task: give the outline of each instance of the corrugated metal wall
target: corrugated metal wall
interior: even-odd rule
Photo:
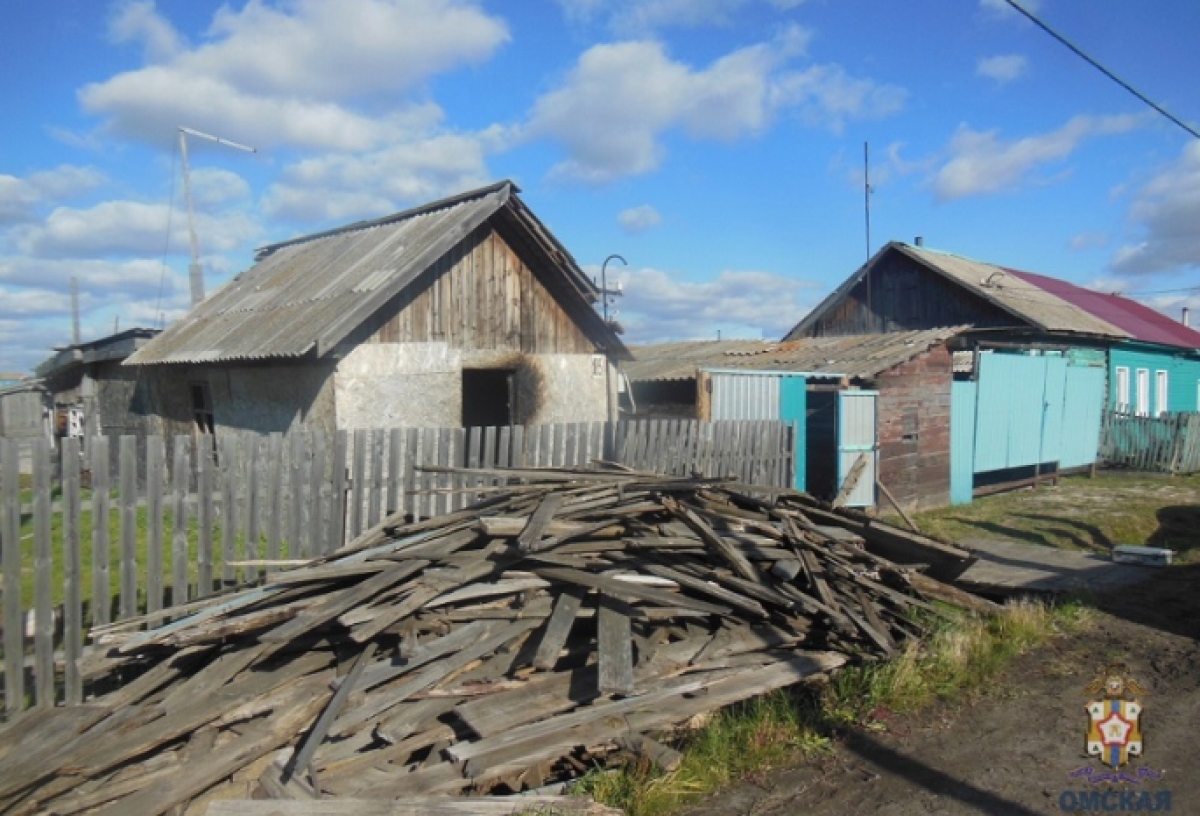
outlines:
[[[874,506],[878,468],[878,451],[876,419],[878,391],[843,391],[838,393],[838,481],[839,487],[844,484],[849,472],[861,455],[865,454],[867,463],[845,504],[852,507]]]
[[[796,427],[795,469],[794,488],[806,490],[806,469],[805,465],[806,439],[805,431],[807,407],[806,378],[800,373],[748,371],[744,372],[708,371],[711,390],[710,417],[712,421],[739,420],[780,420],[793,423]]]
[[[779,419],[780,397],[780,379],[784,375],[753,374],[714,372],[710,374],[712,383],[711,406],[711,421],[736,420],[766,420]]]

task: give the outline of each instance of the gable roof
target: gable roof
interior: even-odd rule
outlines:
[[[906,362],[963,331],[966,326],[851,336],[809,338],[779,342],[747,340],[701,341],[668,343],[631,347],[632,360],[622,365],[622,369],[631,382],[685,380],[695,378],[699,368],[710,368],[823,373],[831,377],[869,378]]]
[[[1131,339],[1143,342],[1182,347],[1192,349],[1200,349],[1200,332],[1172,319],[1158,311],[1141,303],[1118,294],[1108,294],[1086,289],[1058,279],[1016,270],[1008,270],[1010,274],[1028,282],[1093,315],[1106,320],[1127,333]]]
[[[309,355],[324,356],[475,229],[496,216],[515,228],[557,278],[556,295],[588,336],[602,348],[618,356],[628,356],[622,343],[591,306],[599,291],[566,250],[517,196],[518,189],[511,181],[505,181],[376,220],[361,222],[267,246],[256,252],[257,263],[200,304],[125,362],[130,365],[294,359]]]
[[[900,253],[947,280],[969,291],[1025,324],[1048,333],[1061,333],[1118,339],[1132,339],[1131,333],[1102,316],[1089,311],[1007,268],[924,247],[916,247],[900,242],[890,242],[849,278],[788,333],[787,338],[793,338],[813,324],[831,309],[889,253]]]

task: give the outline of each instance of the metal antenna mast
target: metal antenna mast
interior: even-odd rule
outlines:
[[[179,130],[179,142],[190,240],[191,260],[189,267],[189,275],[192,306],[198,305],[204,298],[204,286],[203,271],[199,258],[199,249],[194,209],[186,139],[188,135],[255,154],[257,149],[216,136],[180,126]]]

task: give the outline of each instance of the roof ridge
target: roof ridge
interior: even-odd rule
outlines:
[[[469,200],[482,197],[498,191],[508,186],[513,193],[520,193],[519,187],[509,179],[504,179],[486,186],[464,192],[375,219],[364,220],[266,245],[255,249],[255,261],[261,260],[276,251],[286,247],[347,233],[381,226],[461,204]]]

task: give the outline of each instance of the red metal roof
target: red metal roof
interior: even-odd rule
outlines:
[[[1092,291],[1061,280],[1031,273],[1005,268],[1007,272],[1056,296],[1090,314],[1106,321],[1129,333],[1136,340],[1191,349],[1200,349],[1200,333],[1150,307],[1126,297]]]

